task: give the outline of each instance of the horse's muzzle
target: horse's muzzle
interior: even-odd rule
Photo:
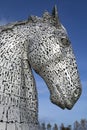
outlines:
[[[81,87],[77,87],[79,88],[75,88],[77,89],[73,91],[72,90],[71,95],[69,95],[62,91],[57,91],[56,89],[56,92],[54,91],[51,92],[50,97],[51,102],[56,105],[63,109],[68,108],[66,109],[70,109],[69,110],[73,108],[74,105],[79,98],[81,94],[81,90],[82,92]]]

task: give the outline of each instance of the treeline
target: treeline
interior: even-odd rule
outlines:
[[[80,122],[76,121],[75,121],[73,125],[68,125],[66,128],[63,123],[59,126],[57,125],[59,124],[55,124],[52,126],[49,122],[48,124],[42,123],[40,125],[40,130],[87,130],[87,120],[85,119],[81,119]]]
[[[81,121],[80,122],[76,121],[75,122],[73,128],[73,130],[87,130],[87,120],[85,119],[81,119]]]

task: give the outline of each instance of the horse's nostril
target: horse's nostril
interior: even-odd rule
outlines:
[[[78,88],[74,91],[74,94],[73,92],[74,97],[79,97],[81,90],[82,89]]]

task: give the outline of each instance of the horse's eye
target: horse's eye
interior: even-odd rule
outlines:
[[[69,46],[70,44],[70,43],[69,39],[65,38],[61,38],[61,41],[64,46]]]

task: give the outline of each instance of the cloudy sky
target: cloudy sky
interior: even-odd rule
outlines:
[[[72,43],[77,62],[80,75],[80,77],[82,84],[83,91],[81,96],[79,100],[75,105],[72,110],[63,110],[56,106],[51,103],[49,99],[49,92],[45,83],[36,73],[35,76],[38,91],[39,103],[39,120],[43,122],[51,122],[56,123],[60,125],[62,122],[66,125],[71,124],[71,126],[74,122],[76,120],[80,121],[80,119],[85,118],[87,119],[87,74],[87,0],[0,0],[0,25],[6,24],[6,23],[15,21],[27,19],[29,17],[27,16],[34,15],[41,16],[45,10],[49,10],[47,11],[51,12],[52,8],[55,4],[57,5],[59,14],[60,20],[67,30],[68,32],[69,37]]]

